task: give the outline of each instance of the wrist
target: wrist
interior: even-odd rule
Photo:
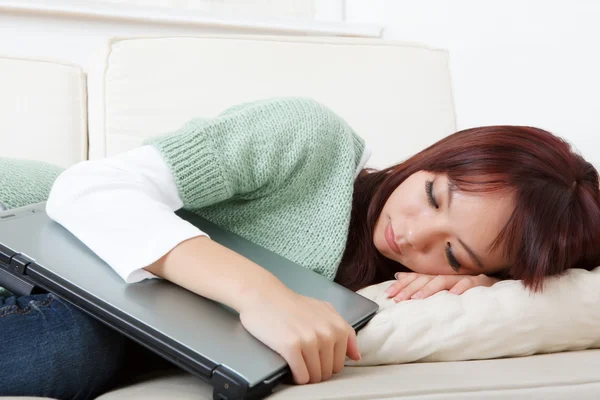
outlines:
[[[273,275],[269,273],[268,275],[262,277],[262,279],[249,281],[245,281],[235,293],[231,303],[233,308],[240,314],[245,310],[259,306],[268,302],[276,302],[283,296],[289,295],[291,290],[287,287]]]

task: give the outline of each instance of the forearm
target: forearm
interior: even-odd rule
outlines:
[[[159,260],[144,269],[150,272],[200,295],[224,304],[239,312],[244,302],[263,293],[276,293],[288,290],[276,277],[266,270],[248,259],[210,239],[208,237],[200,236],[185,241],[181,243]]]

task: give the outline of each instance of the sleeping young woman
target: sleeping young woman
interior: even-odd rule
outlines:
[[[173,212],[184,207],[353,290],[397,277],[387,294],[396,301],[421,299],[445,289],[458,295],[475,286],[490,286],[502,278],[520,279],[532,290],[543,290],[544,278],[572,268],[594,269],[600,261],[600,195],[597,169],[570,148],[566,142],[539,128],[512,126],[491,126],[463,130],[447,137],[405,161],[380,171],[364,169],[370,153],[363,139],[335,113],[315,101],[298,98],[264,100],[235,106],[213,118],[191,120],[177,131],[151,139],[143,146],[107,159],[82,162],[35,185],[41,194],[8,203],[9,208],[44,199],[52,185],[46,212],[104,259],[128,284],[159,277],[236,309],[246,330],[286,358],[297,384],[320,382],[343,370],[345,357],[360,358],[354,330],[328,304],[296,294],[261,267],[217,243]],[[6,340],[0,346],[0,366],[17,376],[0,393],[77,398],[96,395],[112,385],[120,372],[124,349],[123,339],[50,294],[25,297],[5,297],[0,308],[0,327]],[[96,378],[61,381],[54,365],[76,364],[81,375]],[[44,365],[46,387],[30,379],[40,364]],[[28,332],[34,332],[39,346],[26,345]],[[1,199],[11,198],[10,189],[0,188]],[[56,388],[49,390],[54,377]]]

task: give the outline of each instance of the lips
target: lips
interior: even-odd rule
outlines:
[[[401,255],[403,254],[395,241],[395,235],[392,226],[391,222],[390,222],[387,227],[385,233],[385,237],[389,247],[395,252]]]

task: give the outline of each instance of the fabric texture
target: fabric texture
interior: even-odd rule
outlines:
[[[57,166],[44,162],[27,160],[4,158],[0,158],[0,202],[8,209],[22,207],[31,204],[45,201],[49,195],[52,185],[63,169]]]
[[[363,154],[365,143],[339,116],[313,100],[300,98],[277,98],[248,103],[232,107],[213,119],[195,119],[176,132],[150,139],[147,143],[156,147],[172,170],[184,207],[219,225],[328,278],[333,280],[344,250],[350,221],[354,176]]]
[[[126,345],[128,341],[125,337],[85,314],[80,310],[52,294],[47,293],[28,296],[0,298],[0,331],[2,335],[0,342],[0,370],[3,371],[0,387],[0,396],[42,396],[60,399],[90,400],[117,385],[125,358]]]
[[[418,361],[456,361],[526,356],[536,354],[600,348],[600,291],[600,266],[592,271],[580,269],[570,269],[562,276],[547,278],[543,293],[531,293],[519,280],[507,280],[499,282],[491,287],[475,287],[458,296],[444,291],[422,300],[412,300],[396,303],[383,292],[392,282],[385,282],[362,289],[358,293],[380,304],[380,310],[368,324],[358,333],[358,344],[361,351],[361,360],[357,362],[349,360],[345,364],[363,366],[406,363]]]
[[[597,400],[600,392],[600,379],[597,372],[600,368],[600,350],[590,350],[537,356],[463,362],[418,363],[372,367],[347,367],[333,378],[319,384],[297,385],[278,385],[273,394],[266,400],[306,400],[310,399],[333,400],[372,400],[376,399],[405,400],[561,400],[569,399],[584,400]],[[162,376],[110,392],[98,398],[99,400],[212,400],[212,387],[201,379],[185,372],[179,372]]]

